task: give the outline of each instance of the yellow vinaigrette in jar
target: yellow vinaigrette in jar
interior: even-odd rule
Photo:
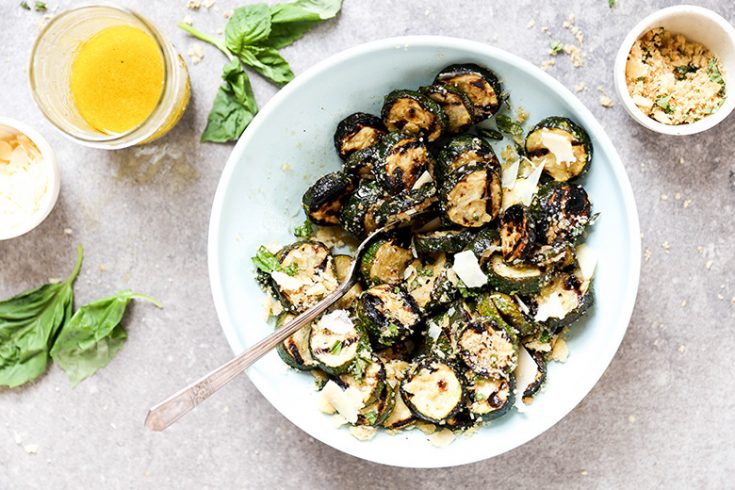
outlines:
[[[150,34],[136,27],[117,25],[102,30],[78,46],[71,65],[70,86],[73,102],[82,118],[95,130],[109,134],[124,133],[141,125],[153,112],[160,100],[164,89],[165,73],[164,59],[157,42]]]

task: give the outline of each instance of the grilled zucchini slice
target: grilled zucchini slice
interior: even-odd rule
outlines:
[[[431,182],[417,189],[413,189],[402,192],[385,200],[378,209],[375,214],[376,222],[380,227],[390,222],[401,223],[406,223],[412,220],[413,212],[423,212],[435,207],[438,201],[436,186]]]
[[[437,173],[440,179],[444,179],[448,175],[460,168],[473,163],[485,164],[491,167],[499,167],[499,162],[491,146],[483,139],[470,135],[465,135],[452,138],[440,152],[437,159]]]
[[[589,282],[582,280],[576,272],[561,272],[550,283],[541,289],[539,293],[534,299],[533,304],[534,318],[541,322],[554,332],[558,332],[565,326],[570,325],[579,320],[594,303],[594,294]]]
[[[363,256],[361,262],[361,275],[366,284],[373,286],[386,283],[391,284],[396,284],[402,282],[404,275],[404,271],[413,258],[410,250],[404,247],[400,246],[397,239],[395,237],[377,240],[369,247]]]
[[[566,242],[573,242],[584,234],[591,221],[591,204],[585,190],[579,185],[567,183],[549,183],[541,188],[532,203],[532,209],[536,215],[536,228],[539,240],[542,244],[553,245]]]
[[[475,64],[455,64],[446,67],[440,71],[434,80],[434,84],[440,84],[453,86],[467,95],[473,104],[475,115],[475,121],[480,121],[493,116],[499,110],[501,103],[502,86],[497,76],[490,70]]]
[[[376,213],[380,206],[384,200],[384,193],[380,185],[375,182],[362,182],[357,189],[344,205],[340,218],[341,225],[348,231],[357,237],[363,237],[378,228],[376,220]]]
[[[542,352],[531,350],[527,350],[530,356],[536,364],[536,373],[533,380],[524,390],[522,395],[524,403],[527,404],[531,403],[532,399],[540,390],[546,380],[547,374],[547,360]]]
[[[312,370],[316,365],[309,348],[309,340],[311,329],[310,323],[290,336],[275,348],[280,358],[289,366],[299,370]],[[295,318],[295,315],[288,313],[283,313],[276,319],[276,330],[280,328]]]
[[[497,378],[501,377],[506,378],[511,374],[517,365],[518,360],[517,345],[509,333],[496,322],[489,318],[480,318],[476,321],[470,322],[459,332],[457,342],[459,356],[468,368],[478,375],[488,377]]]
[[[369,289],[363,292],[358,303],[357,313],[360,322],[367,331],[375,346],[390,346],[407,338],[414,333],[421,321],[421,315],[418,307],[413,299],[402,285],[383,284]]]
[[[394,406],[388,415],[382,422],[382,426],[390,430],[398,430],[412,425],[416,420],[412,413],[403,400],[399,392],[401,382],[404,378],[410,366],[408,362],[400,360],[392,360],[386,363],[387,383],[392,389],[394,396]]]
[[[377,148],[377,157],[373,169],[374,176],[386,192],[395,195],[402,191],[411,189],[420,176],[433,164],[432,158],[427,148],[419,136],[404,132],[393,132],[385,136]]]
[[[353,373],[351,372],[342,374],[334,381],[344,389],[353,388],[358,391],[363,395],[362,401],[365,407],[380,399],[384,391],[386,384],[386,373],[384,365],[380,359],[373,355],[365,361],[365,365],[361,373]]]
[[[341,323],[339,329],[334,328],[323,318],[312,325],[309,339],[309,348],[313,359],[318,367],[329,374],[338,375],[346,372],[357,357],[359,351],[365,344],[365,336],[360,327],[354,324]]]
[[[474,238],[469,244],[467,248],[473,251],[481,265],[484,265],[492,255],[501,250],[501,245],[499,232],[490,226],[479,231]]]
[[[467,373],[469,378],[466,384],[467,398],[467,408],[472,418],[485,421],[494,420],[508,412],[513,405],[515,401],[513,377],[505,378],[491,378],[483,377]]]
[[[336,309],[341,309],[348,310],[353,308],[356,304],[362,291],[361,284],[357,283],[347,291],[343,297],[339,299],[335,305]],[[334,258],[335,270],[337,279],[340,283],[346,279],[353,261],[352,257],[348,255],[335,255]]]
[[[446,117],[446,124],[444,132],[449,135],[458,134],[467,131],[472,125],[475,119],[474,106],[471,100],[465,93],[450,85],[440,84],[436,84],[430,86],[422,87],[418,90],[423,94],[437,103],[441,108]]]
[[[504,323],[515,332],[518,337],[523,338],[536,335],[539,329],[538,325],[527,318],[515,300],[510,296],[506,294],[498,292],[484,293],[477,301],[477,309],[480,315],[495,319],[500,323]]]
[[[436,424],[445,422],[462,408],[464,396],[464,387],[457,370],[451,364],[436,357],[425,357],[414,362],[400,386],[400,392],[404,402],[409,409],[417,418]]]
[[[504,260],[509,263],[514,263],[525,259],[531,253],[536,239],[535,224],[529,209],[521,204],[515,204],[506,209],[500,217],[499,222],[499,230],[501,242],[501,250]]]
[[[293,277],[282,271],[276,271],[271,274],[273,286],[282,301],[291,311],[302,312],[313,306],[336,289],[338,285],[333,260],[329,250],[323,243],[316,241],[300,241],[281,249],[276,256],[282,268],[286,270],[294,270]]]
[[[355,188],[353,180],[350,176],[342,172],[333,172],[318,179],[306,192],[303,196],[302,201],[303,207],[306,214],[313,223],[321,225],[337,225],[345,202],[350,196]]]
[[[547,283],[550,275],[542,268],[528,264],[523,264],[511,265],[504,261],[501,254],[497,253],[490,256],[490,257],[484,265],[484,269],[488,277],[488,284],[496,290],[508,294],[518,293],[521,294],[531,294],[540,291],[541,287]]]
[[[468,228],[480,228],[488,224],[496,218],[500,210],[502,198],[500,167],[473,163],[462,167],[449,176],[442,186],[440,194],[440,209],[447,224]]]
[[[377,156],[377,146],[371,146],[363,149],[358,150],[351,154],[344,162],[343,167],[343,171],[348,174],[356,177],[362,180],[374,180],[373,169]]]
[[[544,167],[543,172],[558,182],[565,182],[581,176],[589,170],[593,152],[590,138],[584,129],[566,117],[549,117],[536,124],[528,133],[525,144],[527,156],[536,165],[543,163]]]
[[[457,253],[463,250],[468,243],[474,238],[475,234],[472,230],[464,229],[452,229],[448,230],[437,230],[424,233],[419,233],[415,234],[413,240],[415,248],[418,254],[424,255],[428,255],[440,253]]]
[[[454,356],[456,349],[456,336],[454,331],[454,327],[458,323],[453,323],[447,310],[430,317],[426,322],[427,326],[423,333],[424,337],[424,343],[420,352],[424,354],[438,357],[444,359]]]
[[[342,120],[338,125],[334,137],[334,144],[338,154],[343,160],[348,158],[352,153],[372,146],[379,142],[380,138],[387,132],[381,119],[373,115],[359,112],[351,115]]]
[[[408,90],[397,90],[387,94],[381,113],[384,125],[390,131],[401,131],[412,134],[422,135],[429,142],[435,141],[441,136],[446,124],[446,116],[437,102],[416,91]]]
[[[374,426],[381,426],[393,411],[396,401],[395,389],[390,385],[386,384],[379,398],[370,404],[361,409],[358,415],[355,425]]]
[[[407,268],[404,275],[404,279],[407,285],[407,290],[423,313],[433,311],[443,305],[447,304],[454,299],[457,289],[451,277],[453,273],[446,259],[446,255],[442,253],[424,260],[414,260]]]

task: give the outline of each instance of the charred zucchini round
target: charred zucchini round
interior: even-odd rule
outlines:
[[[309,348],[309,340],[311,329],[310,323],[290,336],[275,348],[280,358],[289,366],[299,370],[312,370],[316,365]],[[276,319],[276,330],[280,328],[295,318],[295,315],[288,313],[283,313]]]
[[[413,258],[410,250],[400,245],[396,238],[386,238],[375,241],[367,250],[362,258],[360,266],[360,272],[365,283],[372,286],[382,284],[396,284],[401,282],[404,277],[404,271]]]
[[[377,148],[377,157],[373,169],[374,176],[386,192],[390,194],[397,194],[402,191],[411,189],[420,176],[432,165],[432,158],[427,148],[418,136],[403,132],[394,132],[385,136]]]
[[[476,419],[487,421],[495,419],[507,413],[514,404],[515,399],[514,390],[515,388],[512,375],[508,378],[491,378],[474,375],[467,373],[469,378],[466,385],[467,395],[467,407],[472,417]]]
[[[309,339],[309,347],[312,357],[319,368],[332,375],[338,375],[346,372],[357,357],[359,351],[364,344],[364,334],[359,327],[351,322],[339,322],[339,328],[335,328],[331,322],[323,318],[312,325]]]
[[[466,94],[473,103],[476,121],[484,120],[492,116],[499,110],[501,103],[502,86],[497,76],[490,70],[475,64],[454,64],[442,69],[436,77],[434,83],[452,86]]]
[[[485,264],[493,254],[500,251],[501,249],[499,232],[490,226],[479,231],[474,238],[469,244],[467,248],[473,251],[481,265]]]
[[[360,359],[363,363],[362,369],[359,371],[352,369],[348,372],[341,375],[334,381],[344,389],[352,388],[358,391],[363,395],[362,402],[367,406],[379,400],[384,392],[386,384],[386,372],[385,367],[382,361],[374,355],[370,356],[368,355],[366,359]]]
[[[429,210],[437,204],[438,200],[436,186],[431,182],[419,188],[404,191],[394,196],[387,198],[376,211],[375,216],[376,222],[378,226],[382,226],[390,222],[397,223],[411,222],[413,214],[423,212]]]
[[[542,288],[538,295],[534,299],[535,320],[542,322],[555,333],[565,326],[570,325],[580,319],[594,303],[594,294],[588,283],[582,280],[573,272],[564,272],[557,275],[549,284]]]
[[[420,311],[414,300],[402,285],[383,284],[369,289],[363,292],[360,298],[357,311],[360,323],[364,326],[374,344],[378,346],[389,346],[405,339],[414,333],[421,321]]]
[[[343,160],[349,157],[352,153],[369,147],[375,145],[386,132],[385,128],[381,119],[373,115],[359,112],[351,115],[342,120],[338,125],[334,137],[334,141],[335,147],[339,155]]]
[[[343,172],[333,172],[318,179],[306,192],[303,196],[302,202],[305,213],[313,223],[321,225],[335,225],[339,224],[339,218],[345,202],[350,196],[354,190],[354,183],[352,178]]]
[[[445,254],[441,253],[424,261],[416,260],[406,268],[404,276],[409,294],[411,295],[422,312],[431,312],[455,299],[457,289],[450,278],[450,268]]]
[[[428,142],[433,142],[441,136],[446,124],[446,116],[437,102],[416,91],[408,90],[397,90],[387,94],[381,113],[384,125],[390,131],[400,131],[413,134],[419,134],[425,137]]]
[[[340,219],[341,225],[349,232],[358,237],[363,237],[378,228],[376,220],[375,214],[384,200],[384,192],[380,185],[376,182],[362,182],[358,188],[346,202],[343,208]]]
[[[474,107],[471,100],[465,93],[450,85],[440,84],[430,85],[419,89],[420,92],[434,101],[439,105],[446,116],[446,122],[445,133],[450,135],[457,134],[467,131],[471,127],[475,120]]]
[[[482,318],[466,325],[459,334],[457,342],[460,357],[470,370],[481,376],[497,378],[501,377],[506,378],[512,373],[518,362],[517,346],[508,332],[490,318]]]
[[[480,164],[469,164],[462,167],[449,176],[442,186],[440,194],[440,208],[443,216],[448,224],[468,228],[481,228],[495,219],[499,212],[502,200],[502,193],[500,171],[500,167]]]
[[[528,208],[520,204],[515,204],[506,209],[500,217],[499,224],[499,230],[501,241],[501,249],[503,257],[506,262],[513,263],[520,261],[528,257],[533,249],[536,238],[534,221]]]
[[[528,350],[530,356],[535,363],[537,368],[535,376],[533,380],[524,390],[522,394],[525,403],[528,404],[533,397],[538,393],[546,380],[547,374],[547,362],[543,353],[538,351]]]
[[[441,423],[445,422],[462,408],[464,396],[464,387],[457,370],[449,363],[432,356],[416,360],[401,384],[400,391],[403,400],[411,412],[418,418],[433,423]]]
[[[282,270],[272,272],[271,277],[274,288],[282,300],[292,311],[301,312],[313,306],[337,288],[338,284],[335,272],[333,260],[329,250],[323,243],[316,241],[301,241],[290,245],[284,248],[276,255]],[[293,271],[293,275],[288,274]]]
[[[499,166],[499,162],[491,146],[482,139],[475,136],[468,135],[464,135],[453,138],[441,151],[437,159],[437,173],[442,180],[448,175],[460,168],[471,163],[478,163],[485,164],[491,167]]]
[[[589,170],[593,152],[590,138],[584,129],[566,117],[549,117],[541,121],[530,130],[527,136],[525,145],[528,158],[537,165],[543,162],[544,167],[543,171],[556,181],[565,182],[583,175]]]
[[[348,174],[363,180],[374,180],[373,169],[377,156],[377,146],[372,146],[354,152],[346,159],[343,165],[343,170]]]
[[[532,204],[532,209],[536,215],[536,228],[540,242],[549,245],[553,245],[565,242],[573,242],[578,238],[583,235],[591,219],[591,204],[585,190],[579,185],[567,183],[549,183],[540,189]]]
[[[418,233],[414,235],[414,242],[417,253],[425,255],[427,254],[446,253],[457,253],[463,250],[468,243],[476,236],[472,230],[464,229],[458,230],[439,230],[423,233]]]
[[[382,425],[394,410],[396,402],[396,396],[395,389],[390,385],[386,384],[379,398],[370,404],[361,409],[358,415],[355,425],[374,426],[378,426]]]
[[[488,284],[496,290],[508,294],[518,293],[521,294],[529,294],[538,292],[548,279],[548,274],[542,268],[527,264],[523,264],[511,265],[504,261],[501,254],[497,253],[492,255],[484,265],[485,271],[488,277]]]
[[[388,415],[382,422],[383,427],[393,430],[401,429],[412,425],[416,420],[412,413],[403,400],[399,392],[401,382],[404,378],[410,366],[407,362],[394,360],[386,363],[387,381],[388,385],[392,387],[394,394],[394,405],[391,411]]]

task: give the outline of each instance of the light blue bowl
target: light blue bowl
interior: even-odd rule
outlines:
[[[418,429],[392,436],[382,432],[369,442],[357,441],[346,429],[336,429],[329,417],[319,412],[312,376],[287,369],[273,351],[247,371],[252,381],[277,410],[310,435],[342,451],[378,463],[409,467],[439,467],[457,465],[489,458],[516,447],[541,434],[573,409],[592,388],[612,359],[626,331],[637,292],[640,263],[640,235],[638,217],[629,181],[613,144],[588,109],[560,83],[530,63],[508,53],[478,42],[442,37],[406,37],[377,41],[348,50],[317,64],[281,90],[258,115],[236,145],[226,165],[215,196],[209,230],[209,271],[215,305],[224,333],[234,352],[238,353],[273,331],[264,318],[264,295],[255,282],[250,258],[261,244],[293,242],[292,229],[304,221],[300,203],[303,192],[317,177],[341,167],[331,139],[337,123],[346,115],[358,111],[378,114],[385,94],[396,88],[413,88],[430,83],[441,68],[452,63],[473,62],[490,67],[498,74],[516,106],[521,105],[530,113],[529,124],[550,115],[567,115],[587,129],[594,145],[594,159],[585,183],[596,212],[602,213],[588,242],[599,256],[595,285],[597,304],[585,321],[574,327],[568,341],[570,355],[566,363],[551,363],[546,387],[524,414],[514,412],[469,437],[461,437],[445,448],[435,448]]]

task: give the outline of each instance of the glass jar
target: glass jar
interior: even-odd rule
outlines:
[[[40,33],[33,48],[29,69],[30,84],[34,99],[41,110],[50,121],[69,138],[83,145],[104,149],[118,149],[147,143],[167,133],[179,120],[187,107],[190,96],[190,82],[185,62],[175,49],[149,21],[132,11],[111,5],[92,5],[67,10],[52,19]],[[151,114],[139,125],[123,133],[104,133],[90,126],[77,110],[72,96],[70,84],[71,68],[77,49],[82,43],[104,29],[116,26],[128,26],[138,28],[151,36],[160,50],[164,64],[164,80],[161,96]]]

